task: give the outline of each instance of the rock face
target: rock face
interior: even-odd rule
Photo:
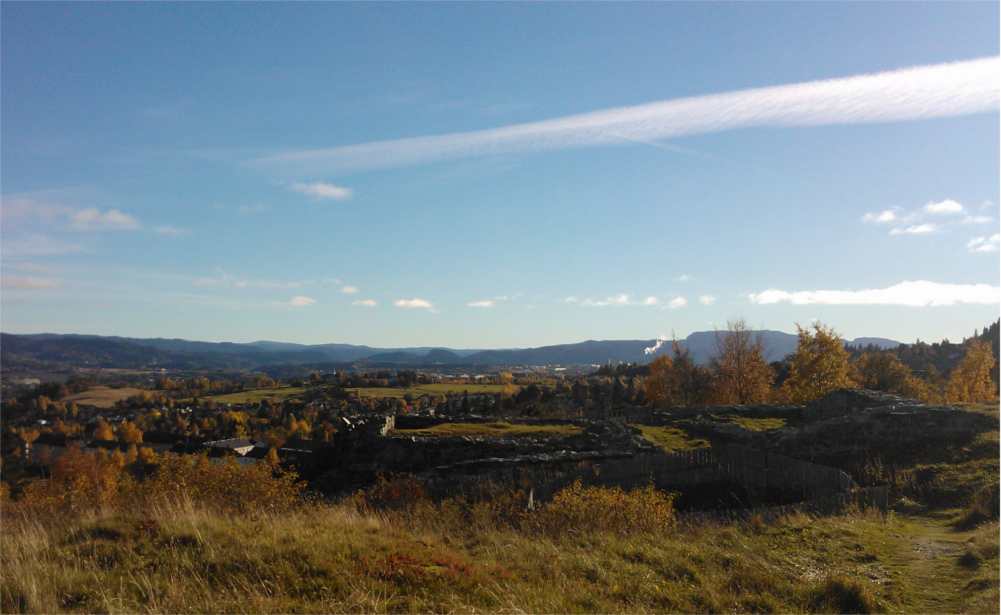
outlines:
[[[842,388],[831,392],[819,399],[806,405],[804,409],[803,418],[809,421],[818,421],[857,413],[870,408],[875,408],[899,406],[920,406],[924,404],[916,400],[889,393],[869,390],[850,388]]]

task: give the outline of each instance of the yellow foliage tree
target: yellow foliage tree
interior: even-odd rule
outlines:
[[[117,429],[117,433],[121,441],[133,444],[137,444],[142,442],[143,432],[133,423],[129,421],[124,421]]]
[[[870,390],[887,392],[914,398],[927,403],[934,401],[931,389],[928,385],[913,374],[910,368],[895,355],[890,352],[863,353],[850,361],[850,377],[856,387]]]
[[[997,391],[991,377],[991,373],[996,363],[989,345],[976,339],[967,342],[968,347],[966,354],[958,366],[953,371],[946,386],[946,396],[949,401],[956,402],[978,402],[991,401],[997,399]]]
[[[760,334],[753,333],[743,318],[728,321],[727,332],[716,331],[716,351],[710,362],[715,381],[713,398],[720,404],[742,404],[768,402],[771,397],[771,387],[775,377],[774,371],[764,358],[765,353],[764,344]]]
[[[783,386],[791,402],[795,404],[803,404],[817,399],[831,391],[852,385],[849,373],[849,356],[839,335],[831,328],[826,327],[823,323],[815,322],[811,330],[797,325],[799,338],[797,344],[797,350],[790,356],[791,362],[790,376]]]
[[[97,426],[94,430],[93,435],[95,439],[104,440],[116,440],[116,436],[109,423],[101,417],[98,421]]]

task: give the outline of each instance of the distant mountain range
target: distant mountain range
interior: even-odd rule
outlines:
[[[657,346],[657,340],[589,341],[527,349],[485,350],[463,350],[429,347],[397,348],[376,348],[346,344],[305,345],[267,341],[247,343],[218,343],[156,338],[149,339],[76,335],[38,334],[24,335],[0,334],[0,369],[9,374],[21,371],[91,367],[136,369],[141,366],[183,370],[210,369],[256,370],[266,366],[332,363],[366,366],[415,366],[451,365],[490,366],[596,365],[611,363],[644,363],[671,351],[671,343],[663,343],[657,351],[647,354],[646,350]],[[759,332],[766,348],[768,361],[780,360],[796,349],[797,335],[765,330]],[[678,344],[690,350],[696,362],[705,363],[715,349],[716,332],[694,332]],[[859,338],[848,343],[854,345],[875,345],[885,348],[897,347],[899,342],[881,338]]]

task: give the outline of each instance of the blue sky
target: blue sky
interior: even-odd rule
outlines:
[[[959,339],[999,318],[999,9],[997,3],[526,3],[492,4],[29,3],[1,3],[2,331],[13,333],[57,332],[243,342],[264,339],[292,342],[471,348],[529,347],[594,339],[649,339],[712,329],[740,316],[756,327],[788,331],[819,318],[848,338],[877,335],[905,341]]]

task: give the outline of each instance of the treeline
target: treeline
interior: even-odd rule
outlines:
[[[671,354],[660,357],[648,366],[645,387],[647,396],[654,405],[728,405],[752,403],[779,403],[804,404],[840,387],[854,387],[894,393],[928,403],[986,402],[998,399],[998,336],[1000,321],[958,344],[943,343],[929,345],[921,342],[892,349],[845,347],[836,331],[819,322],[808,328],[798,327],[797,349],[783,361],[767,364],[760,335],[749,330],[744,320],[729,321],[726,331],[717,332],[717,347],[707,366],[696,365],[687,350],[674,341]],[[641,369],[637,366],[626,366],[622,371],[635,372]],[[617,375],[621,369],[608,370],[609,375]]]

